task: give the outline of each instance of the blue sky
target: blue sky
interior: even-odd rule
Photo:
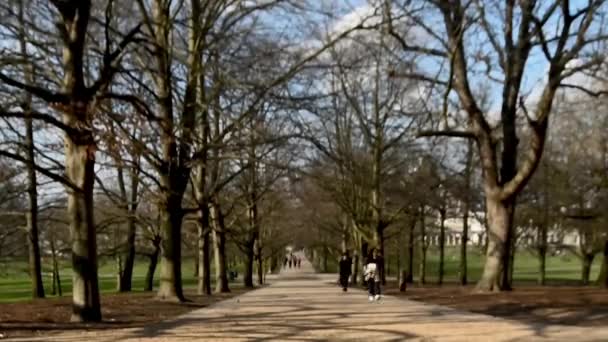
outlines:
[[[535,47],[528,60],[521,91],[522,95],[527,96],[531,100],[540,93],[548,70],[548,63],[540,48]],[[501,104],[502,85],[492,81],[484,75],[476,75],[475,70],[481,68],[485,69],[485,65],[469,62],[470,79],[473,89],[490,89],[491,106],[487,109],[494,114],[499,111]],[[355,24],[357,19],[364,15],[371,13],[370,7],[367,0],[353,0],[345,2],[347,7],[351,8],[350,13],[346,13],[335,25],[335,29],[344,29]],[[469,36],[464,39],[469,57],[475,53],[474,45],[480,45],[484,51],[492,51],[488,42],[480,43],[482,38]],[[491,25],[495,27],[499,37],[502,26],[498,16],[502,14],[501,9],[488,6],[485,10],[489,14],[488,19]],[[430,74],[435,74],[438,70],[438,62],[427,59],[418,61],[420,67],[428,70]],[[429,12],[423,19],[427,22],[433,21],[429,26],[436,27],[439,34],[443,29],[441,19]],[[439,45],[433,43],[434,39],[421,29],[418,30],[424,36],[417,42],[413,39],[414,44],[439,47]],[[555,32],[555,28],[560,24],[558,16],[554,16],[545,26],[545,34],[549,37]],[[587,4],[587,0],[572,0],[569,4],[573,13]],[[494,61],[493,74],[497,78],[502,78],[502,73]],[[540,13],[554,1],[539,1]],[[575,82],[579,84],[586,82],[580,75]],[[492,53],[492,58],[496,58],[496,54]],[[556,14],[560,13],[559,9]],[[578,21],[574,26],[578,25]]]

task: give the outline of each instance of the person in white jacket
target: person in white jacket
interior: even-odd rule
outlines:
[[[368,258],[364,267],[364,275],[367,282],[368,288],[369,300],[370,302],[375,300],[378,301],[381,297],[381,289],[380,285],[381,277],[380,273],[381,271],[381,267],[380,260],[378,256],[378,252],[376,248],[373,248]]]

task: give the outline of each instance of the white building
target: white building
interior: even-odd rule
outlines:
[[[486,234],[486,230],[484,222],[485,216],[484,212],[470,212],[468,219],[468,245],[481,245],[485,242]],[[554,245],[579,246],[580,240],[580,235],[574,231],[565,231],[558,226],[560,225],[556,225],[549,230],[547,238],[549,245]],[[460,245],[463,231],[463,219],[461,215],[460,217],[447,218],[444,223],[445,229],[445,246],[451,246]],[[537,230],[530,226],[525,227],[517,227],[517,244],[525,246],[535,245],[537,241]],[[431,227],[427,227],[427,238],[431,245],[439,245],[439,239],[440,219],[436,217]]]

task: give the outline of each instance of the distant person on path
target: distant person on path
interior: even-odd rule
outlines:
[[[287,268],[288,260],[287,256],[285,256],[284,259],[283,264],[284,268]]]
[[[348,254],[348,252],[344,252],[339,263],[339,271],[340,283],[342,287],[344,292],[346,292],[348,287],[348,283],[351,272],[352,261]]]
[[[298,269],[299,268],[301,268],[301,258],[298,257],[297,262]]]
[[[293,260],[292,258],[289,258],[289,268],[291,269],[292,268]]]
[[[381,297],[381,290],[380,285],[381,279],[380,275],[381,269],[381,265],[378,250],[375,248],[373,248],[370,253],[364,267],[364,276],[368,284],[369,302],[376,300],[377,302]]]

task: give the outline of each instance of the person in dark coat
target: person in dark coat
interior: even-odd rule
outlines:
[[[351,275],[351,271],[352,261],[350,257],[349,256],[348,252],[344,252],[339,263],[339,269],[340,283],[342,287],[344,292],[346,292],[348,287],[349,278]]]

